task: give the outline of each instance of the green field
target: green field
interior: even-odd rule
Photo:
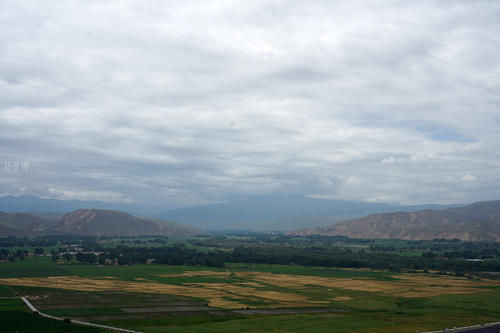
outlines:
[[[114,276],[124,280],[132,280],[139,277],[162,280],[157,274],[170,274],[181,273],[185,271],[202,271],[206,270],[217,271],[222,271],[226,270],[211,267],[191,266],[144,265],[122,266],[105,266],[73,264],[55,264],[47,257],[41,257],[36,259],[29,257],[24,260],[6,264],[0,264],[0,278],[31,277],[56,276],[67,276],[74,275],[85,277]],[[385,279],[390,278],[393,273],[387,271],[353,270],[346,270],[342,269],[291,265],[249,264],[230,264],[226,265],[235,271],[246,271],[267,272],[279,274],[290,274],[301,275],[343,277],[361,277]]]
[[[88,327],[74,325],[69,323],[52,320],[31,314],[27,309],[20,299],[0,299],[0,314],[1,332],[34,332],[47,333],[52,332],[56,333],[61,332],[80,332],[84,333],[103,332],[105,331]]]
[[[14,294],[9,287],[0,285],[0,297],[10,297],[14,296]]]
[[[76,318],[98,323],[149,332],[375,332],[413,332],[496,321],[500,318],[500,282],[491,280],[483,281],[430,274],[398,274],[386,271],[309,267],[294,265],[228,264],[226,268],[155,265],[105,266],[77,264],[54,264],[47,258],[27,258],[23,261],[0,264],[0,279],[4,279],[17,294],[31,296],[33,304],[43,312],[57,316]],[[24,324],[22,332],[93,331],[86,328],[48,320],[34,316],[16,299],[3,299],[0,305],[0,315],[8,330]],[[269,309],[271,313],[238,313],[240,308]],[[330,313],[299,313],[317,308],[335,308]],[[12,296],[11,289],[0,285],[0,296]],[[297,313],[284,314],[275,309],[282,308],[296,309]],[[14,284],[10,278],[21,278],[19,284]],[[212,307],[210,311],[202,309],[208,304]],[[158,292],[152,292],[148,287],[158,288]]]
[[[58,265],[52,263],[49,257],[41,257],[36,259],[32,257],[29,257],[24,260],[18,261],[11,263],[6,263],[0,264],[0,277],[32,277],[47,276],[68,275],[72,274],[66,269],[66,266]]]

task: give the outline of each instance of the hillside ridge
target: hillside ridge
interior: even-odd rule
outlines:
[[[0,212],[0,236],[7,236],[11,235],[20,236],[49,235],[47,234],[70,234],[90,236],[112,236],[117,235],[124,236],[147,235],[157,235],[190,236],[199,233],[196,229],[181,224],[168,221],[149,221],[146,219],[136,217],[124,212],[104,209],[78,209],[64,215],[59,219],[44,219],[34,215],[25,213],[8,213]]]
[[[412,240],[429,240],[437,238],[451,239],[455,238],[465,241],[500,241],[500,200],[478,202],[462,207],[457,207],[440,210],[427,209],[414,212],[399,212],[372,214],[361,218],[344,221],[331,226],[307,229],[293,232],[290,234],[303,235],[339,235],[357,238],[390,238]]]

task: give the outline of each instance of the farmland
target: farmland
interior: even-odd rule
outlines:
[[[36,316],[28,312],[20,299],[0,299],[0,321],[2,324],[2,332],[45,332],[49,333],[66,332],[78,332],[85,333],[100,332],[100,330],[74,325],[70,323],[54,321]]]
[[[242,262],[225,262],[223,266],[146,264],[104,265],[81,263],[74,259],[66,262],[52,260],[50,256],[28,256],[22,260],[0,263],[0,296],[5,304],[0,307],[1,315],[13,327],[36,320],[38,327],[48,327],[46,331],[57,331],[57,325],[66,325],[66,331],[99,331],[62,322],[54,323],[30,314],[14,295],[26,295],[39,310],[47,314],[147,332],[267,332],[413,332],[496,321],[500,318],[500,282],[495,275],[472,271],[452,271],[417,269],[388,269],[310,266],[291,264],[266,264]],[[197,241],[191,246],[204,247],[205,254],[223,244],[229,248],[242,242],[240,237],[224,239]],[[428,247],[407,247],[408,257],[427,258]],[[367,250],[366,244],[339,244],[345,248]],[[396,242],[392,245],[398,251],[404,247]],[[26,332],[38,331],[30,325]]]

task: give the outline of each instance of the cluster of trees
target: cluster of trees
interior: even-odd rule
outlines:
[[[215,247],[235,247],[243,243],[248,244],[262,244],[286,246],[297,246],[301,247],[306,246],[329,246],[335,244],[345,244],[349,245],[356,244],[368,244],[373,242],[373,240],[365,239],[359,239],[349,238],[345,236],[326,236],[320,235],[298,236],[288,235],[277,233],[237,233],[229,235],[219,235],[207,238],[193,239],[189,242],[196,246]]]
[[[188,248],[184,245],[177,245],[166,247],[135,247],[119,246],[115,248],[109,248],[104,252],[99,254],[79,252],[76,256],[76,260],[83,263],[97,264],[116,263],[120,265],[139,264],[143,264],[153,262],[157,264],[180,265],[200,265],[207,266],[224,267],[224,263],[227,262],[228,256],[222,251],[201,252],[194,249]]]
[[[286,246],[273,245],[269,246],[250,246],[239,246],[230,251],[222,251],[218,250],[205,252],[201,252],[182,245],[166,247],[132,247],[120,246],[108,249],[104,253],[97,255],[90,253],[79,253],[75,258],[80,262],[95,264],[105,264],[106,261],[123,265],[153,262],[157,264],[182,265],[198,265],[222,267],[228,262],[241,263],[286,264],[295,264],[309,266],[356,268],[386,269],[394,271],[407,270],[438,270],[459,272],[496,271],[500,270],[500,262],[495,260],[476,262],[455,259],[443,259],[430,252],[426,252],[421,256],[406,256],[390,253],[377,253],[362,251],[355,251],[340,248],[336,249],[316,247],[297,248]]]
[[[9,251],[8,249],[2,248],[0,250],[0,260],[8,260],[9,262],[13,262],[17,260],[24,260],[26,256],[27,257],[29,253],[28,250],[24,249],[20,249],[14,250]],[[44,253],[44,249],[42,248],[35,248],[33,252],[36,255],[40,255]]]
[[[487,249],[467,250],[463,250],[447,252],[444,253],[444,257],[450,258],[454,258],[477,259],[490,259],[500,257],[500,250],[493,248],[485,248]]]
[[[51,258],[53,263],[60,261],[58,260],[63,260],[63,262],[70,262],[73,260],[74,256],[69,252],[63,252],[51,251]]]
[[[17,259],[22,260],[28,255],[28,251],[19,249],[15,251],[10,251],[6,249],[0,249],[0,260],[8,260],[9,262],[13,262],[17,260]]]
[[[278,234],[237,234],[193,238],[190,243],[199,247],[204,247],[203,251],[181,244],[167,246],[167,239],[163,237],[125,237],[117,238],[65,236],[32,239],[11,237],[0,239],[0,244],[8,244],[13,247],[30,245],[35,247],[34,254],[44,254],[43,246],[59,246],[58,250],[52,251],[52,260],[68,262],[76,260],[83,263],[96,264],[117,264],[121,265],[150,263],[176,265],[200,265],[222,267],[228,262],[243,263],[292,264],[311,266],[386,269],[396,271],[403,270],[427,270],[463,272],[500,271],[500,243],[461,242],[457,240],[414,241],[354,239],[341,236],[313,236],[301,237]],[[3,248],[0,253],[0,259],[9,260],[23,259],[28,253],[24,250],[9,251]],[[476,261],[463,259],[481,259]]]
[[[347,249],[339,249],[335,250],[320,248],[308,248],[272,247],[246,247],[242,246],[234,249],[229,260],[235,262],[277,264],[296,264],[310,266],[385,269],[399,271],[403,269],[418,270],[446,270],[458,272],[473,271],[496,271],[500,270],[500,261],[496,260],[477,262],[472,262],[463,260],[443,259],[427,253],[422,256],[406,256],[390,253],[374,253],[362,251],[354,251]]]
[[[120,242],[122,245],[131,244],[150,244],[154,243],[161,244],[166,244],[167,242],[166,236],[161,238],[147,239],[146,240],[136,239],[124,239],[120,240]]]
[[[22,237],[8,236],[10,237],[6,237],[0,238],[0,247],[43,247],[56,246],[58,238],[53,236],[39,237],[34,238]]]
[[[498,271],[500,267],[500,243],[488,242],[462,242],[457,239],[448,240],[444,239],[436,239],[429,241],[358,239],[349,238],[344,236],[324,236],[314,235],[303,237],[278,234],[243,234],[229,237],[219,236],[191,241],[194,245],[234,250],[229,251],[229,261],[235,262],[281,264],[296,264],[312,266],[366,268],[398,270],[430,270],[463,272],[470,271]],[[488,259],[483,261],[468,261],[463,259]]]

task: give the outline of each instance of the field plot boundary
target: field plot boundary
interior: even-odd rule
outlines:
[[[72,320],[69,322],[76,324],[94,327],[106,329],[119,332],[128,333],[140,333],[142,332],[115,327],[98,324],[80,321],[78,320]],[[60,321],[65,321],[65,319],[63,318],[52,316],[41,312],[25,297],[21,297],[21,299],[28,307],[33,313],[49,319]]]

